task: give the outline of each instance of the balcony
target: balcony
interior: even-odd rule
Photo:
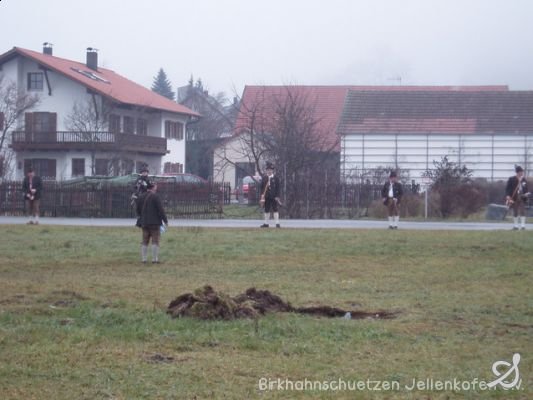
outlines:
[[[165,138],[151,136],[106,132],[78,132],[68,131],[46,132],[35,132],[13,131],[11,147],[14,151],[35,150],[60,150],[64,151],[73,150],[106,151],[120,151],[135,152],[154,155],[163,155],[167,153],[167,142]]]

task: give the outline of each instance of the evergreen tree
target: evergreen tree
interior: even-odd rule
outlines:
[[[172,85],[168,79],[166,74],[161,67],[157,75],[154,79],[151,90],[161,95],[170,99],[170,100],[174,100],[175,94],[172,89]]]

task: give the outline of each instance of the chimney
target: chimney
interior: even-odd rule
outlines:
[[[86,66],[91,69],[97,71],[98,69],[98,49],[93,48],[88,46],[87,51]]]
[[[44,42],[43,45],[43,54],[49,55],[53,55],[53,44],[48,42]]]

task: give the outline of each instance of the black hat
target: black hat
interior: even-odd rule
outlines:
[[[390,178],[397,177],[397,175],[396,171],[391,171],[389,176]]]
[[[35,171],[34,170],[31,166],[29,169],[28,167],[27,173],[31,173]]]
[[[150,172],[149,171],[147,166],[143,166],[140,170],[140,173],[146,172]]]
[[[522,167],[518,165],[516,165],[515,168],[516,173],[522,172],[524,171]]]
[[[274,170],[275,168],[273,163],[269,161],[267,161],[266,164],[266,169],[269,169]]]

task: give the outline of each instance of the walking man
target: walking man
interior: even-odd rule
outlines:
[[[389,181],[385,183],[382,189],[382,193],[383,203],[388,209],[388,213],[389,229],[398,229],[399,215],[399,206],[403,192],[402,184],[397,181],[397,175],[395,171],[391,171],[389,177]]]
[[[516,175],[509,178],[506,187],[506,205],[513,210],[514,223],[513,230],[518,230],[520,229],[525,230],[526,219],[525,210],[525,203],[530,195],[527,185],[527,182],[524,176],[524,169],[520,166],[516,166],[515,169]]]
[[[23,181],[22,188],[24,198],[27,203],[28,207],[27,209],[29,213],[30,219],[27,224],[32,224],[39,225],[39,215],[40,211],[39,209],[40,201],[42,190],[42,182],[40,177],[35,175],[33,168],[29,168],[26,176]]]
[[[264,208],[264,223],[259,227],[264,228],[268,228],[269,226],[268,221],[272,212],[274,217],[276,228],[280,228],[279,217],[280,193],[281,185],[279,177],[274,174],[275,167],[271,162],[267,162],[266,167],[266,174],[262,176],[260,205]]]
[[[168,227],[168,221],[160,199],[157,193],[157,185],[150,182],[147,186],[147,191],[140,196],[137,202],[137,213],[142,231],[141,258],[143,263],[147,263],[148,246],[151,238],[152,244],[152,263],[156,264],[159,263],[159,255],[161,226],[165,223],[165,228]]]

